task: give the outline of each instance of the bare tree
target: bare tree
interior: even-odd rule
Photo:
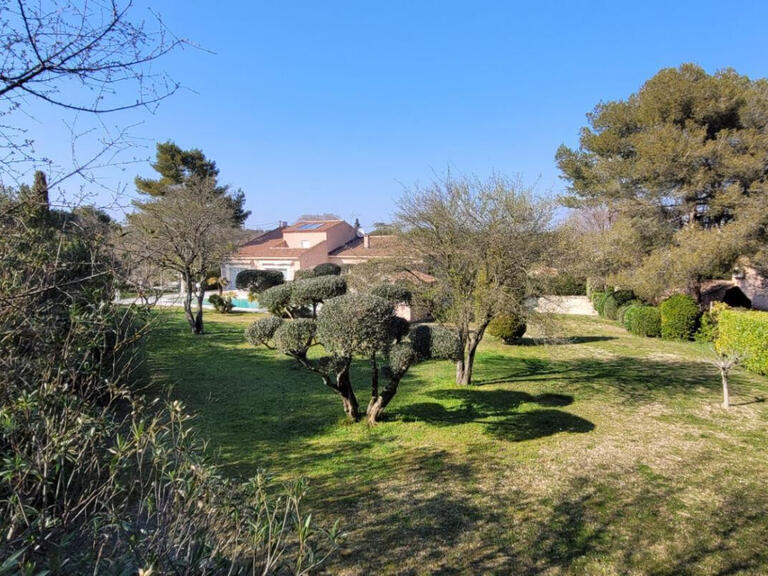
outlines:
[[[223,258],[231,252],[237,231],[233,225],[234,214],[231,201],[216,190],[215,182],[210,179],[196,179],[168,190],[164,196],[155,197],[145,202],[135,202],[136,212],[128,216],[127,243],[132,251],[139,254],[139,259],[155,264],[162,269],[175,272],[180,275],[184,289],[184,308],[188,322],[195,334],[203,334],[203,302],[208,271],[219,266]],[[193,296],[196,304],[193,310]]]
[[[169,33],[159,16],[150,12],[152,22],[133,18],[132,1],[104,0],[86,1],[64,0],[46,0],[35,2],[20,0],[0,0],[0,41],[3,53],[0,63],[0,172],[15,183],[19,182],[31,167],[47,162],[37,152],[23,125],[23,120],[33,114],[32,106],[35,102],[49,105],[72,114],[70,126],[73,142],[72,165],[62,169],[48,184],[52,187],[75,173],[89,179],[90,170],[116,161],[114,156],[131,145],[125,128],[110,128],[99,119],[104,114],[138,108],[152,109],[179,88],[179,84],[155,68],[157,60],[185,42]],[[93,127],[78,129],[74,123],[88,116],[96,119]],[[75,145],[82,140],[89,141],[88,153],[85,157],[75,151]]]
[[[526,315],[524,301],[531,293],[530,274],[541,263],[546,252],[546,235],[551,219],[551,210],[548,204],[535,199],[530,190],[520,182],[497,176],[484,180],[465,178],[449,177],[406,193],[400,201],[396,217],[398,226],[415,252],[415,260],[425,264],[429,273],[436,278],[445,304],[445,318],[458,329],[464,356],[457,362],[456,383],[470,385],[476,350],[491,320],[501,314]]]
[[[712,363],[720,371],[723,394],[723,408],[728,409],[730,405],[729,376],[731,371],[739,365],[743,359],[742,355],[736,352],[719,350],[713,347],[715,357]]]

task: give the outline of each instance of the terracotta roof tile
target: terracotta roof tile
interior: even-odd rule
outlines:
[[[363,238],[356,238],[344,245],[330,252],[330,256],[339,257],[380,258],[394,256],[402,254],[402,248],[398,237],[389,235],[373,235],[368,236],[369,242],[369,247],[365,247]]]

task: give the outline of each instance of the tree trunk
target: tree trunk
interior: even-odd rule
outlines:
[[[195,316],[195,322],[193,328],[193,332],[196,334],[204,334],[203,317],[203,301],[205,292],[202,288],[197,295],[197,310]]]
[[[371,398],[368,406],[367,413],[370,413],[371,408],[377,400],[379,396],[378,388],[379,378],[377,362],[375,352],[370,358],[372,374],[371,372]]]
[[[464,370],[465,366],[464,359],[462,358],[456,361],[456,372],[455,383],[460,385],[463,381],[464,377]],[[463,355],[463,350],[462,353]]]
[[[466,353],[463,359],[457,361],[456,383],[462,385],[470,385],[472,380],[473,367],[477,349],[486,329],[488,322],[484,322],[474,333],[470,333],[465,341]]]
[[[730,405],[729,397],[729,393],[728,378],[726,371],[721,368],[721,375],[723,390],[723,408],[728,409]]]
[[[367,409],[368,423],[372,425],[377,424],[380,416],[383,411],[388,405],[397,392],[397,388],[399,384],[399,380],[393,380],[390,383],[375,400],[373,398]]]
[[[347,366],[337,373],[337,390],[341,397],[344,410],[348,417],[354,421],[358,421],[360,417],[359,412],[359,406],[352,387],[350,376],[350,368]]]
[[[189,324],[192,329],[193,333],[197,334],[196,327],[197,321],[192,309],[192,301],[193,293],[191,275],[186,272],[183,276],[183,284],[185,288],[183,304],[186,318]]]

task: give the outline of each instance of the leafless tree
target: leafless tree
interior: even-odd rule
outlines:
[[[485,181],[472,178],[454,178],[449,175],[446,179],[406,193],[400,201],[396,217],[398,227],[406,237],[407,243],[414,251],[415,261],[422,262],[435,279],[446,303],[445,316],[458,330],[464,352],[462,359],[457,362],[456,383],[470,385],[476,350],[491,320],[501,314],[526,315],[524,301],[531,293],[530,273],[542,264],[546,250],[546,235],[551,219],[551,210],[548,204],[535,199],[532,194],[520,181],[494,176]]]
[[[128,216],[127,237],[128,250],[133,251],[139,261],[144,261],[180,275],[184,288],[184,307],[187,319],[195,334],[203,334],[203,303],[208,272],[219,267],[224,257],[232,250],[237,231],[233,226],[233,207],[226,197],[218,193],[212,179],[197,179],[171,189],[163,196],[153,198],[144,202],[135,202],[136,212]],[[193,310],[193,296],[196,303]]]
[[[723,394],[723,408],[728,409],[730,405],[729,376],[732,370],[738,366],[743,359],[742,355],[736,352],[720,350],[713,347],[714,357],[712,364],[720,371]]]
[[[38,104],[49,105],[62,111],[62,119],[67,118],[72,137],[72,165],[60,168],[49,180],[51,188],[75,173],[92,180],[92,170],[117,161],[117,156],[132,144],[126,127],[108,127],[101,117],[108,113],[143,108],[153,111],[158,103],[178,90],[179,84],[156,68],[156,60],[187,42],[170,34],[159,16],[151,12],[151,22],[135,17],[132,1],[108,0],[77,1],[73,0],[0,0],[0,140],[0,179],[7,184],[17,184],[26,177],[31,169],[43,165],[51,172],[51,163],[40,155],[23,122],[34,114]],[[87,116],[95,121],[85,129],[79,124]],[[85,157],[77,148],[88,150]]]

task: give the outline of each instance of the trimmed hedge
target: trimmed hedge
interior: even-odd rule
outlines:
[[[463,348],[457,332],[453,329],[438,325],[430,324],[422,324],[411,328],[409,338],[416,353],[420,359],[440,359],[457,360],[462,358],[463,354]]]
[[[743,356],[743,364],[747,369],[763,375],[768,375],[768,312],[737,310],[728,308],[720,311],[718,317],[717,330],[718,334],[715,343],[716,349],[721,352],[735,352]]]
[[[633,306],[642,305],[643,303],[641,300],[633,299],[626,303],[621,306],[618,310],[616,315],[616,319],[620,324],[624,325],[625,321],[625,315],[628,309]]]
[[[382,283],[375,286],[371,291],[371,293],[384,299],[394,306],[401,304],[410,304],[413,296],[411,291],[402,285],[389,283]]]
[[[526,323],[519,318],[513,315],[502,315],[494,318],[488,326],[488,333],[503,340],[507,344],[512,344],[523,336],[527,328]]]
[[[592,291],[590,297],[590,299],[594,307],[598,314],[602,315],[602,306],[606,297],[606,293],[602,291]]]
[[[323,263],[318,265],[313,268],[313,272],[315,276],[324,276],[333,275],[337,276],[341,274],[341,267],[334,263]]]
[[[700,309],[696,301],[691,297],[685,294],[676,294],[663,301],[660,306],[661,320],[661,335],[664,340],[692,340],[698,327],[699,318],[701,314]]]
[[[257,270],[244,270],[238,273],[235,279],[235,284],[238,289],[245,290],[255,293],[261,292],[275,286],[283,284],[284,280],[282,272],[275,270]]]
[[[629,307],[624,314],[624,325],[629,332],[636,335],[648,337],[657,337],[661,336],[661,314],[658,308],[650,306],[637,304]]]
[[[623,305],[635,298],[634,293],[630,290],[618,290],[606,295],[603,305],[603,314],[608,318],[612,320],[618,320],[618,311]]]

